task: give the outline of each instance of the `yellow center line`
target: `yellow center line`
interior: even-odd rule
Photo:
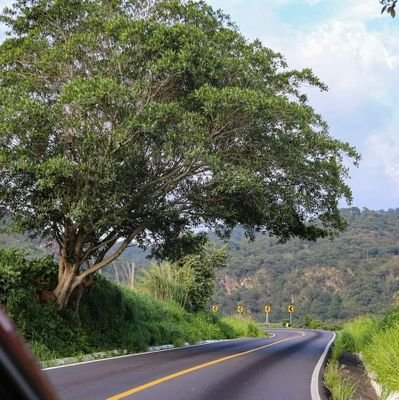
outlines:
[[[300,335],[289,338],[282,339],[272,343],[265,345],[246,351],[221,358],[208,362],[174,373],[149,382],[126,391],[115,395],[108,398],[105,400],[119,400],[131,395],[152,387],[181,376],[222,362],[239,357],[279,344],[285,342],[300,338],[306,335],[304,332],[300,332],[299,331]]]

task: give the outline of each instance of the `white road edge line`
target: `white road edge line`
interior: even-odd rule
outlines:
[[[118,356],[99,359],[79,362],[51,367],[42,368],[43,371],[62,368],[71,367],[79,365],[83,365],[93,363],[106,361],[124,358],[141,356],[146,355],[170,351],[174,351],[181,350],[189,348],[203,346],[223,342],[241,340],[243,339],[223,339],[216,342],[207,343],[193,344],[193,345],[177,347],[152,351],[147,351],[136,353],[129,354]]]
[[[134,357],[146,355],[163,352],[172,351],[176,351],[196,347],[210,345],[216,343],[224,342],[237,341],[249,339],[257,339],[255,338],[240,338],[236,339],[223,339],[216,342],[195,344],[194,345],[178,347],[169,349],[165,349],[153,351],[143,352],[123,355],[114,357],[110,357],[101,359],[86,361],[62,365],[51,367],[42,368],[43,371],[46,371],[56,369],[71,367],[79,365],[83,365],[93,363],[106,361],[130,357]],[[263,339],[270,339],[276,335],[273,336],[267,337]]]
[[[311,379],[311,400],[322,400],[319,391],[319,379],[320,371],[328,352],[332,344],[336,337],[335,331],[334,333],[333,331],[333,336],[326,346],[313,372]]]

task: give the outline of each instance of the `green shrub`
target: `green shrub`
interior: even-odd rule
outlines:
[[[247,337],[262,337],[266,334],[261,330],[259,326],[251,320],[235,316],[229,316],[231,317],[226,317],[221,320],[232,327],[234,331],[238,333],[238,336]]]
[[[78,314],[69,307],[60,314],[53,303],[40,303],[38,291],[51,289],[55,284],[57,266],[50,257],[37,260],[28,260],[23,253],[12,250],[0,250],[0,298],[19,329],[31,345],[33,351],[39,359],[44,359],[71,356],[79,356],[84,353],[118,349],[126,349],[131,352],[144,350],[149,346],[165,344],[180,346],[187,342],[193,343],[206,339],[215,339],[232,338],[240,336],[259,336],[263,334],[254,322],[235,318],[222,320],[217,316],[208,312],[189,313],[173,300],[180,299],[174,294],[166,301],[157,299],[148,292],[133,290],[116,285],[101,276],[96,276],[94,285],[88,289],[81,301]],[[186,272],[179,271],[177,276],[182,277]],[[184,284],[186,277],[177,286]]]
[[[399,322],[396,322],[393,326],[381,331],[374,335],[372,340],[368,346],[363,351],[365,362],[376,375],[376,380],[387,390],[391,392],[395,392],[399,391],[399,376],[398,372],[399,360]],[[388,326],[384,322],[384,326]]]
[[[48,349],[51,354],[57,354],[58,357],[73,355],[80,352],[90,352],[92,349],[86,336],[82,335],[81,328],[77,324],[73,322],[71,314],[67,311],[63,314],[58,313],[53,303],[40,303],[34,293],[34,289],[30,288],[25,290],[20,289],[13,291],[7,299],[6,306],[7,311],[15,322],[21,333],[28,342],[34,342],[36,346],[42,345]]]
[[[204,246],[198,254],[192,254],[184,257],[176,264],[180,268],[186,268],[190,270],[193,278],[193,282],[188,293],[187,300],[185,307],[187,310],[193,312],[204,311],[213,293],[216,278],[215,274],[215,270],[224,266],[226,262],[226,247],[216,247],[208,243],[208,244]]]
[[[336,331],[342,329],[342,325],[341,323],[333,322],[327,322],[311,318],[307,313],[303,318],[303,322],[300,326],[311,329],[322,329],[332,331]]]
[[[194,273],[190,266],[183,266],[179,268],[169,263],[163,263],[159,265],[153,263],[150,269],[144,271],[140,286],[146,290],[155,297],[160,300],[167,301],[174,301],[184,308],[187,304],[189,294],[191,289],[194,285]]]
[[[14,249],[0,249],[0,303],[6,304],[8,299],[14,292],[28,288],[34,289],[34,293],[51,289],[55,286],[57,274],[57,266],[51,255],[40,259],[28,259],[25,253]]]
[[[345,325],[344,329],[341,331],[340,338],[343,344],[343,348],[348,351],[353,352],[361,352],[365,347],[371,340],[374,334],[377,332],[378,326],[377,320],[375,318],[367,317],[361,317]]]

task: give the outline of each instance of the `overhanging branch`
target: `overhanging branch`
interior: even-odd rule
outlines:
[[[91,268],[87,269],[78,276],[74,285],[74,287],[78,286],[86,277],[96,272],[104,267],[109,264],[121,255],[134,238],[145,228],[144,224],[142,224],[134,230],[122,243],[116,251],[111,255],[105,259],[98,263],[94,264]]]

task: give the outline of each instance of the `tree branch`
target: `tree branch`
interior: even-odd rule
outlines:
[[[74,282],[74,287],[78,286],[86,277],[96,272],[112,262],[113,261],[120,256],[134,238],[144,229],[145,225],[141,224],[127,237],[119,247],[112,255],[98,263],[96,263],[90,268],[81,273],[77,278],[75,284]]]

